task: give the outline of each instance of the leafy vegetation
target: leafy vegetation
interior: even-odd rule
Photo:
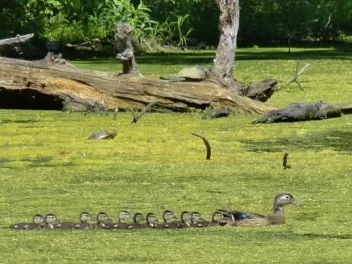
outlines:
[[[172,44],[184,47],[188,44],[209,46],[218,44],[218,27],[219,11],[215,0],[103,0],[92,0],[88,1],[78,0],[12,0],[14,1],[0,1],[0,18],[3,23],[0,26],[0,38],[33,32],[43,41],[54,40],[64,43],[81,42],[98,38],[105,42],[112,40],[115,22],[126,22],[135,27],[137,36],[142,44],[147,43]],[[348,41],[351,34],[352,0],[265,0],[240,0],[241,9],[239,43],[249,45],[253,45],[292,41]]]
[[[254,263],[340,263],[347,262],[352,258],[352,254],[348,249],[352,244],[351,223],[351,176],[352,116],[348,115],[336,119],[288,124],[256,125],[248,124],[258,116],[233,116],[225,119],[201,120],[199,114],[147,114],[136,124],[131,124],[132,116],[128,113],[118,113],[117,120],[113,121],[112,116],[48,111],[25,111],[1,110],[0,151],[0,212],[0,255],[3,263],[27,262],[38,263],[85,263],[89,262],[114,263],[163,263],[167,262],[184,263]],[[10,231],[5,228],[12,223],[30,220],[34,213],[56,213],[61,220],[77,220],[81,210],[96,214],[100,211],[106,211],[116,220],[117,210],[124,209],[134,212],[156,212],[159,216],[166,207],[179,213],[183,210],[199,210],[208,220],[212,211],[220,207],[270,213],[273,196],[283,191],[292,193],[302,205],[298,207],[287,207],[287,225],[259,228],[230,228],[214,227],[203,229],[171,230],[129,230],[111,231],[107,230],[67,231]],[[274,94],[269,103],[279,108],[291,101],[314,101],[323,99],[331,103],[343,102],[352,97],[350,64],[351,54],[333,49],[293,49],[290,55],[286,49],[240,49],[237,55],[236,76],[240,79],[252,80],[275,76],[282,82],[286,81],[294,71],[297,59],[311,63],[309,70],[300,77],[306,93],[292,87],[290,93],[283,89]],[[211,62],[215,52],[181,53],[160,56],[150,55],[136,59],[143,73],[172,75],[185,65]],[[116,129],[120,132],[114,140],[90,141],[85,139],[93,132]],[[117,69],[116,62],[98,60],[93,62],[74,62],[81,67]],[[212,145],[213,159],[206,161],[203,142],[191,135],[191,131],[204,134]],[[282,156],[284,151],[290,152],[290,170],[282,170]]]

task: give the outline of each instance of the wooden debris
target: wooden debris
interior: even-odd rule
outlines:
[[[284,152],[283,161],[283,166],[285,170],[291,168],[291,166],[287,164],[288,160],[288,155],[290,154],[286,152],[285,154]]]
[[[17,35],[17,36],[12,38],[2,39],[0,41],[0,46],[5,45],[11,45],[28,41],[29,40],[34,37],[34,34],[32,32],[31,34],[23,35]]]
[[[330,118],[340,117],[341,113],[340,109],[335,108],[334,106],[321,101],[316,103],[292,103],[282,109],[278,110],[274,110],[270,111],[262,117],[252,123],[256,124],[259,123],[266,123],[289,122],[293,122],[313,120],[318,120]]]
[[[132,108],[130,110],[133,117],[132,124],[138,123],[136,122],[148,111],[157,103],[153,102],[155,103],[149,103],[142,111],[138,116],[135,112],[134,112]]]
[[[307,63],[299,70],[299,61],[297,61],[295,73],[295,75],[286,82],[285,87],[287,87],[290,83],[294,82],[297,83],[301,91],[305,92],[305,90],[302,86],[297,80],[300,75],[304,73],[310,65],[311,64]],[[288,87],[287,89],[288,93],[290,90]]]

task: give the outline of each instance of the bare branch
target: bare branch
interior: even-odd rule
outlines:
[[[211,156],[211,147],[209,141],[203,136],[199,134],[195,133],[190,133],[194,136],[198,137],[202,139],[206,147],[207,152],[206,156],[206,160],[210,160]]]
[[[133,111],[132,107],[130,110],[133,117],[132,123],[137,123],[138,120],[148,111],[157,103],[155,102],[151,103],[149,103],[143,111],[138,115],[135,115],[137,114]]]
[[[297,63],[295,71],[295,75],[288,80],[285,85],[286,86],[293,82],[297,83],[300,89],[301,90],[305,92],[305,91],[301,84],[297,80],[299,76],[305,72],[310,65],[311,64],[307,63],[299,70],[299,61],[297,61]],[[287,89],[288,93],[290,90],[288,87]]]

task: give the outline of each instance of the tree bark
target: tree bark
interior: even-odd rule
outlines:
[[[220,34],[220,38],[216,53],[216,57],[213,70],[210,78],[214,78],[225,87],[230,90],[239,93],[240,89],[239,85],[235,82],[233,74],[233,68],[234,64],[236,47],[237,43],[237,37],[239,26],[239,0],[215,0],[220,10],[219,28]]]
[[[135,59],[133,46],[132,41],[132,36],[134,29],[134,28],[127,24],[123,23],[116,23],[116,27],[115,42],[117,49],[120,53],[117,54],[116,58],[121,60],[123,67],[123,74],[139,74],[138,70],[137,69],[137,65]]]

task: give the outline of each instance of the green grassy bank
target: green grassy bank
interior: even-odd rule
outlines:
[[[352,115],[335,119],[287,124],[250,125],[257,116],[244,115],[215,120],[201,120],[199,114],[147,114],[136,124],[131,124],[132,116],[128,113],[119,113],[115,122],[111,116],[47,111],[23,111],[1,110],[0,137],[0,263],[257,263],[348,263],[352,258],[351,206],[352,200]],[[111,230],[64,231],[56,230],[12,231],[5,228],[15,222],[30,221],[35,213],[54,213],[62,220],[77,220],[81,210],[96,214],[100,211],[106,211],[116,220],[117,211],[125,209],[131,212],[154,212],[160,217],[165,207],[179,214],[182,210],[201,211],[207,220],[216,208],[242,209],[266,214],[271,212],[273,196],[281,192],[290,192],[302,205],[298,207],[288,206],[286,210],[287,225],[258,228],[235,228],[213,227],[205,229],[165,230]],[[296,60],[312,63],[309,69],[301,78],[306,94],[292,84],[290,93],[281,88],[267,103],[281,108],[289,102],[325,100],[330,103],[352,102],[351,65],[351,54],[332,49],[296,50],[289,55],[282,49],[238,50],[235,75],[241,80],[250,81],[276,76],[282,84],[292,75]],[[186,65],[197,63],[211,63],[213,53],[201,52],[196,54],[182,53],[143,56],[137,59],[144,74],[151,76],[170,75]],[[115,140],[99,141],[85,140],[92,132],[115,129],[120,131]],[[111,60],[97,60],[92,62],[76,62],[79,67],[119,70],[121,66],[113,64]],[[211,161],[205,160],[205,149],[201,140],[191,135],[191,131],[204,134],[211,143],[213,153]],[[281,164],[284,151],[289,152],[291,169],[284,171]]]

